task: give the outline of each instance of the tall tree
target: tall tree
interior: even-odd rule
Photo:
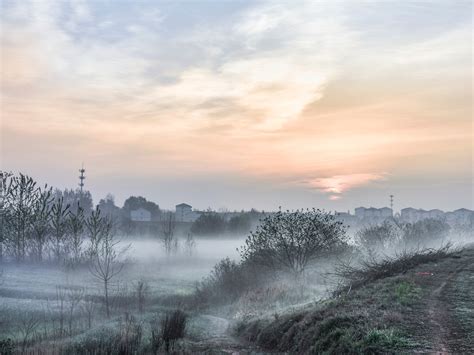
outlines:
[[[116,276],[120,274],[123,269],[124,265],[120,258],[121,254],[129,247],[123,248],[120,252],[118,249],[120,241],[116,237],[114,232],[112,223],[106,218],[101,218],[101,222],[103,226],[101,229],[102,235],[98,244],[97,253],[95,254],[89,267],[91,274],[102,283],[104,294],[104,302],[107,318],[110,318],[110,298],[109,291],[111,282]]]
[[[38,197],[35,201],[32,221],[33,237],[33,247],[36,260],[40,262],[43,260],[43,256],[44,248],[47,242],[47,238],[51,228],[52,206],[53,199],[52,194],[52,189],[45,186],[45,188],[38,191]]]
[[[53,253],[57,262],[61,261],[61,256],[62,252],[68,252],[65,249],[66,244],[66,240],[68,229],[69,205],[65,205],[62,197],[55,201],[52,207],[51,214],[51,237],[52,241]]]

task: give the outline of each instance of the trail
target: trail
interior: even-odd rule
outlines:
[[[431,350],[438,354],[447,354],[470,353],[474,353],[472,311],[474,292],[474,254],[471,250],[465,252],[462,258],[453,258],[446,262],[434,266],[435,271],[432,280],[428,281],[430,293],[426,298],[426,320],[431,332]]]
[[[210,354],[247,354],[255,352],[255,347],[245,343],[241,340],[235,337],[230,334],[230,320],[212,315],[205,314],[199,317],[208,322],[207,337],[201,341],[192,344],[192,351],[195,352]]]

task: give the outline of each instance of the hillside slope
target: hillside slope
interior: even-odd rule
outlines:
[[[262,319],[240,325],[236,330],[237,334],[246,340],[254,342],[264,350],[297,353],[355,353],[397,353],[401,351],[449,353],[474,353],[474,248],[470,247],[461,251],[449,254],[433,262],[421,264],[400,274],[375,281],[350,292],[342,297],[324,302],[311,310],[271,319]]]

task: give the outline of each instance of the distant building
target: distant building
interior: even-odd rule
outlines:
[[[185,203],[181,203],[181,204],[176,205],[176,210],[175,215],[177,223],[178,222],[193,222],[199,217],[199,213],[195,212],[192,210],[192,206]]]
[[[392,217],[392,209],[385,207],[380,209],[371,207],[369,208],[361,207],[359,207],[355,209],[355,215],[359,220],[368,219],[382,220],[387,218]]]
[[[455,211],[446,213],[446,221],[451,224],[457,224],[470,225],[474,219],[474,211],[463,208],[456,210]]]
[[[130,212],[130,217],[132,221],[141,222],[150,222],[151,220],[151,212],[141,207],[139,208]]]

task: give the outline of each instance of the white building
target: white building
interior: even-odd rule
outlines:
[[[386,207],[378,209],[373,207],[367,208],[363,207],[359,207],[355,209],[355,213],[356,217],[360,220],[365,219],[384,219],[388,218],[392,216],[392,209]]]
[[[177,223],[178,222],[193,222],[199,217],[199,213],[192,211],[192,206],[185,203],[181,203],[181,204],[176,205],[176,210],[175,215]]]
[[[151,212],[141,207],[139,208],[130,212],[130,217],[132,221],[141,222],[150,222],[151,220]]]

